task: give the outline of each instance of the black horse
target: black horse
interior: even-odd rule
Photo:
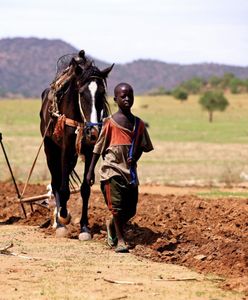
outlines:
[[[78,54],[71,57],[68,66],[62,70],[48,89],[42,92],[42,104],[40,114],[40,129],[41,133],[44,138],[44,148],[47,160],[47,164],[51,174],[51,184],[53,193],[56,200],[56,220],[57,224],[56,231],[56,235],[66,235],[66,229],[65,225],[69,224],[71,217],[67,207],[67,202],[70,196],[70,177],[73,173],[77,162],[78,156],[82,154],[85,158],[84,173],[82,183],[80,189],[82,200],[83,200],[79,239],[86,240],[91,238],[90,231],[88,225],[88,202],[90,195],[90,186],[87,184],[86,177],[91,160],[93,148],[101,128],[102,119],[109,114],[109,108],[106,96],[106,80],[108,75],[112,69],[113,65],[101,71],[85,55],[82,49]]]

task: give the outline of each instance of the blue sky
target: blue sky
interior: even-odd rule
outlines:
[[[147,59],[154,59],[170,63],[177,63],[186,64],[207,62],[220,63],[233,65],[248,66],[248,0],[242,0],[99,0],[43,0],[39,1],[31,0],[0,0],[0,38],[15,37],[36,37],[52,39],[61,39],[79,49],[84,49],[89,55],[107,62],[124,63],[142,58]]]

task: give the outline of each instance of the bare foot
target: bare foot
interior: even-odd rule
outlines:
[[[118,253],[127,253],[129,252],[127,244],[123,241],[118,241],[118,243],[115,249],[115,252]]]
[[[118,240],[115,233],[113,233],[113,231],[111,227],[112,227],[111,225],[111,221],[109,220],[106,221],[107,237],[107,243],[110,247],[111,248],[117,245]]]

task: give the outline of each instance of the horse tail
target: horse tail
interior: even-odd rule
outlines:
[[[77,187],[80,187],[81,185],[81,180],[79,176],[75,170],[74,168],[70,174],[69,179],[69,183],[70,187],[72,190],[76,190],[76,188]],[[74,186],[76,185],[76,187]]]

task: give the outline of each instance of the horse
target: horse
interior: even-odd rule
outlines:
[[[44,149],[49,172],[50,170],[52,192],[55,198],[56,205],[55,209],[56,227],[56,236],[67,236],[67,230],[66,225],[70,224],[71,216],[67,206],[67,202],[70,197],[70,187],[71,177],[76,174],[74,169],[77,163],[79,155],[84,155],[84,170],[80,188],[81,197],[83,202],[80,223],[80,229],[79,240],[87,240],[91,239],[91,234],[88,221],[88,205],[90,194],[90,187],[86,180],[86,177],[92,157],[94,145],[100,132],[103,118],[109,115],[110,111],[107,99],[107,78],[112,69],[114,64],[101,71],[94,63],[85,56],[84,50],[82,50],[76,55],[72,55],[69,63],[55,79],[48,88],[43,91],[41,96],[42,100],[40,115],[40,131],[44,141]]]

